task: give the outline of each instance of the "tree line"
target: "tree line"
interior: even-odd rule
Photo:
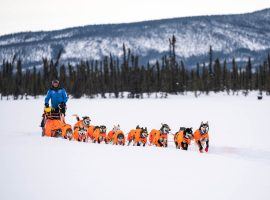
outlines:
[[[84,95],[88,97],[93,98],[100,94],[102,98],[111,97],[120,98],[124,96],[124,92],[128,92],[128,98],[142,98],[156,93],[156,97],[167,97],[168,94],[184,94],[188,91],[194,92],[195,96],[212,91],[216,92],[225,91],[229,94],[243,91],[245,95],[252,90],[256,90],[270,94],[270,54],[265,58],[259,66],[254,67],[250,57],[245,65],[240,67],[234,58],[228,64],[226,60],[222,61],[218,58],[213,59],[213,51],[211,45],[209,48],[209,63],[198,63],[196,67],[190,69],[186,67],[183,61],[177,59],[175,51],[176,47],[176,39],[174,35],[169,41],[169,53],[158,59],[153,63],[148,62],[148,65],[140,65],[139,61],[140,57],[134,54],[123,43],[123,55],[121,58],[110,56],[105,56],[100,60],[96,60],[82,61],[78,64],[74,65],[68,64],[59,64],[63,50],[60,51],[55,59],[42,58],[42,67],[37,69],[37,67],[22,69],[22,60],[15,57],[10,61],[3,60],[0,72],[0,88],[1,98],[13,96],[14,99],[22,98],[29,95],[35,97],[39,95],[44,95],[50,86],[52,79],[59,79],[61,84],[67,91],[71,95],[75,98],[79,98]]]

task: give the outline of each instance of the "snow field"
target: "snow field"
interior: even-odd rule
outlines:
[[[191,95],[185,96],[171,96],[167,99],[143,99],[139,100],[129,99],[69,99],[66,121],[73,125],[77,121],[71,115],[75,113],[81,116],[89,115],[94,125],[105,124],[109,130],[115,124],[120,124],[122,129],[126,134],[138,124],[142,126],[147,126],[149,131],[153,128],[160,128],[161,123],[167,123],[172,129],[172,133],[176,132],[180,126],[192,126],[194,130],[199,126],[200,122],[208,120],[210,124],[210,150],[208,154],[200,154],[194,144],[188,152],[175,149],[172,142],[167,149],[152,147],[116,146],[103,144],[83,143],[56,138],[41,137],[40,123],[43,106],[43,96],[37,99],[12,101],[0,100],[0,137],[0,199],[92,199],[205,199],[209,200],[220,199],[263,199],[268,200],[270,196],[270,146],[268,142],[270,135],[268,129],[270,98],[266,97],[260,102],[253,93],[249,97],[237,96],[226,96],[220,94],[195,98]]]

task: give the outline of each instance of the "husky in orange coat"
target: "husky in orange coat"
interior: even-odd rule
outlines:
[[[149,137],[150,145],[154,145],[158,147],[167,147],[168,145],[168,135],[171,130],[169,126],[166,124],[162,124],[161,128],[159,129],[161,130],[157,130],[155,129],[151,130]]]
[[[106,142],[109,143],[113,143],[113,138],[115,133],[119,130],[120,130],[120,125],[118,124],[119,125],[114,125],[113,129],[112,130],[108,132],[106,139]]]
[[[123,131],[120,130],[120,126],[118,125],[117,129],[119,129],[115,131],[113,135],[112,142],[113,140],[113,145],[123,145],[124,147],[125,143],[125,136],[123,132]]]
[[[197,129],[194,133],[194,137],[195,141],[199,148],[199,150],[202,154],[205,150],[205,152],[208,152],[209,148],[209,126],[208,122],[204,123],[202,121],[200,126],[199,129]]]
[[[73,137],[74,137],[74,140],[81,142],[87,142],[88,140],[87,133],[87,129],[84,127],[79,127],[75,129]]]
[[[72,115],[76,117],[77,121],[75,125],[74,126],[74,139],[78,141],[82,141],[86,142],[88,141],[89,135],[93,135],[93,131],[94,127],[92,126],[90,126],[90,121],[91,121],[89,117],[87,116],[83,117],[83,119],[80,119],[78,115]]]
[[[181,129],[180,127],[180,131],[175,134],[174,139],[175,144],[177,149],[188,150],[188,146],[190,145],[192,139],[194,138],[192,128],[185,128],[181,130]]]
[[[99,143],[103,142],[107,143],[106,136],[106,126],[102,125],[100,126],[95,126],[93,136],[93,141],[94,143],[98,142]]]
[[[54,110],[53,109],[49,107],[44,109],[44,126],[42,132],[42,136],[57,137],[63,137],[63,138],[71,140],[72,138],[72,129],[71,125],[65,123],[64,115],[62,113],[58,112],[54,112]]]
[[[136,146],[141,146],[141,145],[145,146],[147,142],[148,132],[146,126],[145,128],[137,126],[136,129],[131,130],[128,135],[127,140],[128,140],[128,144],[129,146],[132,141],[133,143],[133,145]]]

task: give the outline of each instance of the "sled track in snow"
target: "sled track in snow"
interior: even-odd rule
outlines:
[[[219,146],[211,145],[210,148],[209,152],[206,154],[212,155],[216,155],[229,157],[242,159],[246,160],[257,161],[265,162],[270,164],[270,151],[265,150],[261,149],[250,148],[246,148],[227,146]],[[14,131],[12,135],[14,136],[27,137],[39,137],[37,133],[21,132]],[[199,154],[198,150],[193,141],[188,151],[194,152],[198,152],[198,154]],[[170,139],[168,144],[168,148],[171,150],[175,149],[174,150],[181,151],[174,148],[174,143],[172,139]],[[61,140],[65,141],[64,139],[60,138],[55,138],[45,137],[43,138]],[[101,144],[91,143],[93,142],[90,142],[86,143],[81,143],[84,144],[95,145],[99,145]],[[146,146],[147,149],[148,148],[157,148],[159,147],[150,146]],[[125,148],[134,147],[133,145],[128,146],[126,143]],[[139,148],[145,148],[145,147],[136,147]],[[101,145],[106,145],[102,143]],[[108,145],[112,145],[110,144],[105,144]]]
[[[229,157],[236,158],[253,161],[259,161],[264,162],[270,164],[270,151],[265,150],[261,149],[247,148],[242,148],[226,146],[219,146],[212,145],[210,148],[209,152],[205,154],[214,155],[216,155]],[[175,149],[177,151],[182,151],[184,150],[179,150],[175,148],[173,140],[168,140],[169,143],[167,148],[171,150]],[[188,151],[200,153],[198,152],[197,145],[196,147],[193,141]],[[149,145],[148,143],[146,147],[136,147],[138,148],[158,148],[160,147],[150,146]],[[84,144],[95,145],[100,145],[100,144],[89,142],[88,143],[84,143]],[[126,143],[125,148],[134,147],[132,144],[128,146]],[[101,145],[110,145],[114,146],[116,145],[108,144],[104,144],[102,143]],[[59,139],[61,138],[56,138]]]
[[[270,163],[270,151],[260,150],[261,149],[245,148],[240,148],[224,146],[212,146],[211,152],[208,153],[212,154],[221,155],[234,157],[243,159],[254,160],[254,161],[261,160],[259,161]]]

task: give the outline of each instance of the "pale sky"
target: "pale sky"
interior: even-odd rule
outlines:
[[[16,32],[27,31],[50,30],[60,29],[70,27],[94,24],[104,24],[113,23],[132,22],[156,19],[160,19],[177,17],[203,15],[224,14],[232,14],[250,12],[266,8],[270,8],[270,0],[0,0],[0,35]]]

